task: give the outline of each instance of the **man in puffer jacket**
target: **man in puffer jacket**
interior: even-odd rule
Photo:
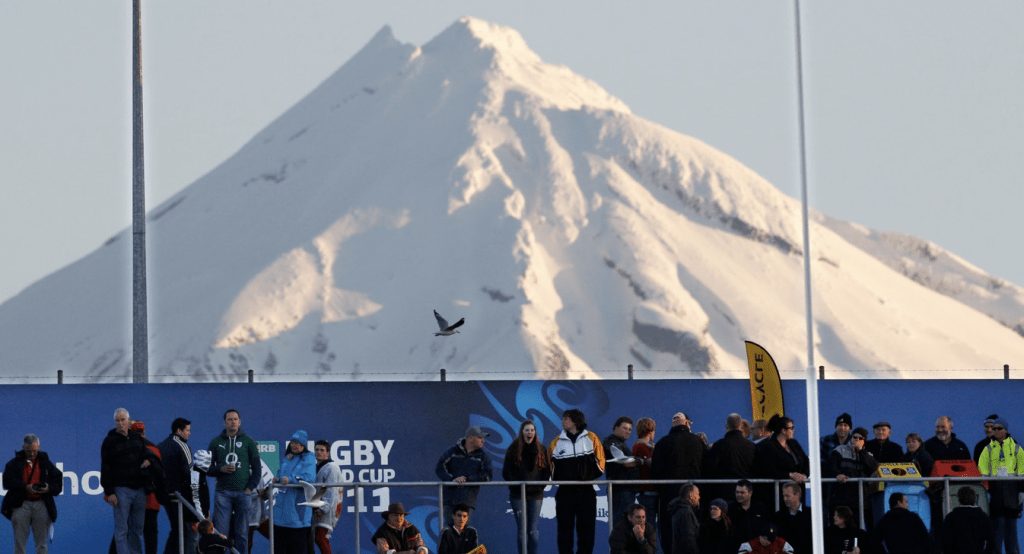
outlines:
[[[478,426],[470,426],[462,439],[442,454],[437,463],[435,470],[437,476],[441,481],[458,483],[477,482],[486,482],[492,480],[493,465],[490,457],[483,449],[484,440],[489,434]],[[467,487],[444,487],[443,515],[446,525],[451,525],[454,506],[461,503],[474,510],[480,486],[469,486]]]
[[[668,510],[671,515],[672,529],[672,549],[670,554],[699,554],[698,541],[700,530],[699,515],[698,517],[700,497],[699,489],[695,484],[689,483],[681,487],[679,496],[670,502]]]

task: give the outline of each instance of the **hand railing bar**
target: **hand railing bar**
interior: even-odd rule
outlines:
[[[359,551],[360,527],[360,515],[362,506],[360,489],[366,488],[438,486],[440,524],[443,533],[443,487],[496,486],[520,486],[523,503],[521,540],[525,551],[528,545],[527,512],[525,489],[526,485],[555,485],[607,485],[609,489],[609,527],[611,528],[613,502],[610,498],[613,485],[672,484],[694,483],[699,484],[725,484],[736,483],[739,479],[724,479],[629,480],[561,481],[494,481],[461,483],[429,481],[413,482],[378,482],[311,483],[318,487],[352,487],[356,499],[354,512],[356,525],[355,530],[356,551]],[[901,477],[872,477],[848,478],[842,482],[865,483],[875,483],[921,481],[943,481],[945,485],[945,511],[948,512],[950,507],[949,484],[957,482],[1001,481],[1019,481],[1024,480],[1023,476],[1013,476],[1001,477],[996,476],[944,477]],[[791,481],[787,479],[746,479],[753,484],[774,484],[776,510],[779,506],[778,484]],[[863,487],[859,489],[859,518],[863,527],[864,521],[864,508]],[[271,534],[271,554],[273,554],[273,495],[271,494],[270,518]],[[272,488],[301,488],[299,484],[272,484]],[[822,483],[839,483],[838,478],[821,478]]]
[[[653,485],[693,483],[698,484],[728,484],[735,483],[741,479],[676,479],[672,480],[603,480],[581,481],[494,481],[461,483],[430,481],[378,482],[312,483],[318,487],[352,487],[357,486],[367,488],[433,486],[447,487],[512,486],[523,484],[530,486],[549,485],[635,485],[649,484]],[[957,476],[927,477],[848,477],[844,482],[874,483],[924,481],[975,482],[982,481],[1024,481],[1024,476],[971,476],[961,477]],[[753,484],[781,484],[791,481],[788,479],[746,479]],[[274,488],[301,488],[299,484],[290,484],[286,485],[274,484]],[[839,483],[838,478],[821,478],[822,483]],[[803,485],[807,486],[806,480]]]
[[[186,507],[200,522],[204,519],[203,515],[197,511],[193,505],[186,501],[184,497],[177,490],[172,495],[178,500],[179,534],[179,553],[184,553],[184,544],[183,540],[184,528],[182,506]],[[231,552],[234,554],[239,554],[235,548],[231,546]]]

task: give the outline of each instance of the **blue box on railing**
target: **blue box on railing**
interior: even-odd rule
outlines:
[[[883,492],[872,496],[873,519],[877,523],[889,508],[889,498],[895,493],[903,493],[908,498],[908,509],[920,516],[926,527],[931,530],[931,511],[929,498],[922,482],[910,483],[901,482],[897,483],[889,483]]]

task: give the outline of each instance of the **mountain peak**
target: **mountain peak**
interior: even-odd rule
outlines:
[[[511,28],[502,26],[469,16],[464,16],[455,22],[433,39],[423,46],[424,52],[438,52],[450,49],[464,49],[468,46],[472,48],[490,50],[505,55],[510,55],[522,61],[540,63],[541,59],[529,48],[519,32]]]
[[[564,66],[544,63],[514,30],[466,16],[421,47],[397,41],[386,25],[355,56],[224,163],[149,214],[150,359],[153,381],[244,380],[250,369],[276,380],[434,379],[439,367],[466,378],[591,378],[635,363],[659,377],[742,377],[746,374],[745,339],[769,346],[780,369],[799,368],[806,353],[798,204],[737,161],[699,142],[632,115],[623,102]],[[964,265],[929,244],[814,222],[816,361],[843,375],[862,376],[928,367],[998,367],[1024,353],[1023,292]],[[132,252],[121,239],[44,279],[0,307],[0,371],[41,379],[57,367],[80,380],[130,379],[132,350],[126,275]],[[461,335],[438,340],[432,310],[469,322]]]

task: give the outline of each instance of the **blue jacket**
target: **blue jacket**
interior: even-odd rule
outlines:
[[[309,506],[298,506],[298,502],[305,502],[305,496],[302,488],[281,488],[277,494],[274,503],[274,525],[292,528],[302,528],[311,526],[311,512]],[[310,482],[315,482],[316,472],[316,463],[314,454],[306,449],[302,454],[283,457],[277,476],[279,478],[287,477],[290,484],[297,483],[298,479]]]
[[[435,473],[440,480],[450,482],[461,476],[465,476],[468,482],[485,482],[491,480],[493,471],[491,458],[482,448],[471,453],[465,451],[465,439],[461,439],[458,443],[446,451],[437,462]],[[449,505],[464,503],[474,509],[479,491],[478,487],[444,487],[444,503]]]

